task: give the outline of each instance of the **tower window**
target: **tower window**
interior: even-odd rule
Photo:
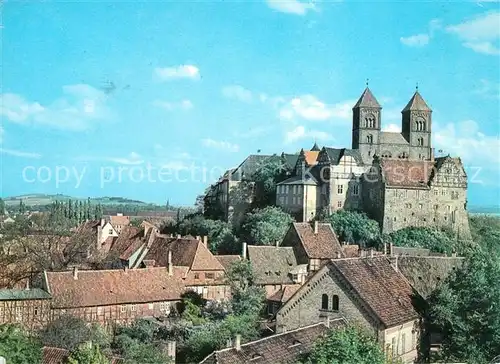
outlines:
[[[418,146],[423,146],[424,142],[423,138],[421,137],[420,136],[417,140]]]
[[[367,143],[372,144],[373,142],[373,137],[370,133],[370,135],[368,135],[366,139],[367,141]]]
[[[370,128],[376,128],[376,119],[374,115],[372,114],[370,114],[366,116],[364,121],[365,123],[365,127]]]

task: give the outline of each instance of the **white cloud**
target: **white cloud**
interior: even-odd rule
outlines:
[[[308,130],[303,126],[298,126],[292,130],[285,132],[285,143],[287,144],[295,142],[299,140],[306,139],[324,141],[332,139],[328,133],[322,131],[312,130]]]
[[[457,35],[463,42],[464,46],[473,50],[478,53],[493,55],[497,55],[500,54],[499,40],[500,40],[500,12],[496,11],[497,12],[489,12],[458,24],[446,27],[447,32]]]
[[[239,149],[239,145],[224,141],[215,140],[210,138],[204,138],[206,139],[202,139],[202,143],[205,147],[217,149],[226,150],[233,152],[237,152]]]
[[[30,124],[47,126],[53,128],[77,131],[89,129],[94,124],[109,117],[110,112],[106,104],[107,98],[103,92],[88,85],[84,84],[63,86],[63,96],[46,105],[26,100],[23,96],[10,93],[0,95],[1,100],[0,107],[0,115],[4,115],[5,119],[18,124]]]
[[[199,68],[193,65],[181,65],[177,66],[160,68],[155,68],[154,72],[157,77],[161,80],[166,81],[177,79],[189,79],[196,80],[200,79],[200,75]]]
[[[400,133],[401,131],[401,126],[396,124],[391,123],[382,128],[382,131],[389,132],[395,132]]]
[[[231,99],[235,99],[240,101],[249,103],[252,102],[253,96],[252,92],[249,90],[239,85],[229,85],[231,86],[226,86],[222,88],[222,93],[224,97]]]
[[[306,1],[292,0],[266,0],[267,5],[271,8],[280,12],[291,14],[299,15],[303,16],[309,11],[318,9],[312,1],[304,2]]]
[[[412,47],[421,47],[427,45],[429,42],[430,36],[427,34],[416,34],[418,35],[414,35],[406,37],[401,37],[400,40],[402,44]]]
[[[10,149],[0,148],[0,154],[10,155],[11,156],[25,158],[37,159],[41,158],[41,154],[28,152],[21,151]]]
[[[494,136],[489,136],[480,131],[479,126],[474,120],[467,120],[459,123],[449,123],[442,127],[438,124],[436,124],[434,135],[434,143],[436,151],[441,150],[446,154],[455,155],[460,156],[465,163],[474,164],[478,166],[491,165],[498,167],[500,163],[500,138],[498,135]]]
[[[185,99],[179,102],[171,102],[167,101],[155,100],[153,103],[154,106],[162,108],[169,111],[176,110],[189,110],[193,108],[194,107],[193,103],[189,100]]]
[[[485,79],[482,79],[478,82],[480,82],[480,87],[475,90],[474,93],[483,96],[484,98],[491,99],[500,99],[500,83],[490,81]]]
[[[279,113],[279,117],[283,120],[290,120],[299,119],[315,121],[322,121],[335,118],[348,120],[351,116],[352,107],[356,102],[352,100],[343,102],[332,105],[329,105],[318,99],[313,95],[305,95],[293,98],[280,108]]]

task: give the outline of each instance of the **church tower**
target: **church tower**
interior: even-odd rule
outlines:
[[[416,91],[406,106],[402,111],[402,134],[410,145],[409,159],[418,160],[432,160],[433,156],[431,143],[432,111],[423,99],[418,90]]]
[[[368,165],[372,163],[373,156],[379,152],[381,124],[381,110],[382,108],[368,87],[367,86],[363,93],[353,108],[352,149],[359,149],[364,163]]]

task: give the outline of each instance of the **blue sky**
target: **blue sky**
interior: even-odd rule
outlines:
[[[351,147],[351,108],[365,87],[366,79],[382,106],[383,129],[399,130],[401,110],[413,94],[416,84],[433,111],[433,138],[435,149],[463,157],[470,179],[469,200],[471,205],[491,205],[500,200],[500,114],[500,11],[498,2],[341,2],[257,1],[223,2],[54,2],[32,3],[4,2],[2,12],[2,101],[0,105],[1,129],[2,196],[30,193],[61,193],[77,196],[121,196],[161,203],[190,204],[222,170],[235,166],[251,153],[295,152],[313,145],[315,138],[321,146]]]

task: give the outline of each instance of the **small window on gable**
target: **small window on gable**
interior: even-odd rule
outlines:
[[[338,311],[339,309],[339,296],[337,295],[333,295],[332,298],[332,310],[334,311]]]
[[[324,310],[328,310],[329,307],[328,302],[329,301],[328,296],[327,294],[322,294],[321,308]]]

